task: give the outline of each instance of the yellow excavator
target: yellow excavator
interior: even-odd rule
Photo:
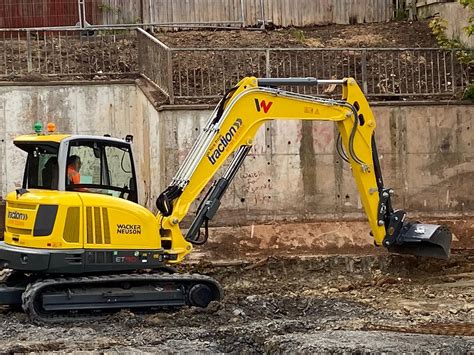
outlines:
[[[157,216],[138,203],[137,179],[132,154],[132,137],[117,139],[105,136],[42,134],[40,126],[37,134],[17,137],[13,143],[27,154],[22,187],[7,195],[4,241],[0,242],[0,267],[11,270],[0,285],[0,304],[21,306],[31,318],[43,321],[97,317],[122,308],[143,309],[189,306],[207,307],[210,302],[220,300],[224,294],[217,281],[205,275],[176,273],[172,265],[179,263],[192,251],[193,245],[205,243],[208,237],[208,223],[216,214],[222,197],[251,148],[253,140],[260,126],[268,120],[318,120],[335,122],[338,128],[337,151],[350,164],[376,246],[385,246],[391,252],[443,258],[449,257],[452,235],[446,227],[407,221],[405,211],[393,209],[391,202],[392,190],[384,187],[374,136],[375,118],[363,93],[354,79],[320,80],[313,78],[264,78],[246,77],[224,94],[170,184],[157,199]],[[309,96],[283,90],[282,87],[303,85],[309,86],[323,84],[342,86],[342,99]],[[194,219],[184,235],[180,225],[190,207],[223,164],[233,154],[232,160],[221,177],[214,181],[198,208]]]

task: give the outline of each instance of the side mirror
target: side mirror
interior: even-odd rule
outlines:
[[[135,192],[136,190],[135,178],[131,177],[133,178],[130,178],[129,183],[129,190]]]
[[[100,148],[96,145],[98,144],[94,143],[93,148],[93,153],[95,157],[95,158],[99,159],[101,155],[100,152],[101,154]]]

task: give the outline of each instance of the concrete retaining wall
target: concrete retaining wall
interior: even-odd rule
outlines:
[[[362,217],[361,205],[350,169],[338,156],[334,149],[335,125],[328,122],[315,122],[281,121],[272,123],[259,131],[250,155],[227,193],[217,220],[225,224],[237,224],[243,221],[266,221],[286,219],[291,220]],[[450,105],[408,106],[379,106],[373,107],[378,126],[376,131],[380,157],[386,186],[393,187],[396,192],[395,205],[419,214],[436,215],[460,215],[474,213],[474,200],[472,196],[472,182],[474,178],[474,152],[473,143],[474,105]],[[210,111],[161,111],[160,118],[164,134],[167,138],[164,165],[159,168],[169,181],[198,133],[199,128]]]
[[[14,137],[21,134],[34,134],[33,126],[36,121],[42,121],[44,128],[49,121],[56,123],[58,132],[105,135],[110,134],[115,137],[124,137],[128,134],[133,134],[137,143],[134,151],[136,164],[143,178],[138,181],[140,191],[144,192],[150,189],[149,183],[150,179],[149,158],[149,133],[148,122],[157,121],[158,114],[151,104],[136,86],[134,80],[123,83],[110,85],[103,83],[85,85],[80,83],[64,84],[41,84],[26,86],[0,86],[0,198],[21,185],[26,154],[14,147],[12,142]],[[148,193],[141,193],[143,201]]]
[[[12,138],[19,134],[30,133],[35,120],[55,121],[60,131],[76,133],[103,134],[108,133],[121,138],[130,133],[134,135],[135,160],[139,175],[140,202],[153,209],[155,198],[168,183],[193,142],[210,111],[201,109],[167,109],[157,112],[139,88],[133,82],[124,84],[10,86],[0,88],[0,190],[2,195],[20,185],[25,157],[12,143]],[[251,153],[225,197],[216,223],[222,225],[281,220],[334,219],[350,219],[364,217],[349,167],[336,154],[334,148],[335,125],[327,122],[271,122],[259,131]],[[440,216],[474,214],[474,203],[472,183],[474,179],[474,106],[457,104],[437,105],[374,106],[373,110],[377,119],[377,139],[386,185],[396,189],[396,206],[405,208],[413,214],[423,214]]]

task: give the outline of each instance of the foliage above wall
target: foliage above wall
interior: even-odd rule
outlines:
[[[458,38],[448,38],[446,32],[448,24],[446,20],[438,16],[436,16],[430,23],[429,25],[438,43],[441,47],[451,49],[451,48],[462,49],[467,49],[464,51],[457,52],[458,60],[464,64],[470,66],[474,65],[474,55],[472,50]],[[463,7],[468,9],[471,13],[468,26],[464,27],[464,30],[469,38],[474,32],[474,0],[458,0]],[[463,96],[466,99],[474,100],[474,82],[470,82]]]
[[[467,35],[470,36],[474,33],[474,0],[459,0],[459,1],[464,8],[468,8],[470,10],[471,14],[470,18],[469,19],[469,25],[464,28]]]

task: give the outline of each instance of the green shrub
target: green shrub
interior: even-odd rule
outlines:
[[[291,28],[290,33],[293,38],[294,38],[298,41],[302,43],[305,41],[305,35],[303,30],[295,28]]]
[[[471,82],[464,92],[463,99],[467,100],[471,100],[474,101],[474,82]]]

